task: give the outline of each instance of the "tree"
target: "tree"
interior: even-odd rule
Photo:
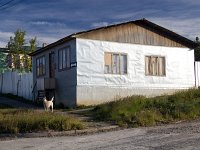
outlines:
[[[200,44],[199,37],[196,37],[196,41],[195,42],[199,45],[194,49],[195,55],[195,61],[200,61]]]
[[[26,37],[26,32],[19,29],[14,33],[14,37],[10,37],[10,39],[7,46],[10,52],[9,56],[12,62],[12,65],[8,67],[10,67],[15,70],[26,71],[31,70],[32,65],[31,60],[31,59],[28,55],[28,53],[32,52],[36,50],[36,37],[35,37],[29,41],[30,46],[26,46],[26,42],[25,35]]]
[[[36,49],[36,42],[37,40],[35,36],[33,39],[29,40],[30,46],[29,52],[31,53],[35,51]],[[26,59],[28,60],[27,65],[28,63],[28,68],[30,68],[31,70],[32,66],[32,60],[30,59]]]

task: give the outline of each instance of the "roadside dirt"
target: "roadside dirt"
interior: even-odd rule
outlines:
[[[1,149],[4,150],[8,150],[12,149],[19,150],[23,150],[27,149],[32,150],[40,149],[45,150],[64,150],[68,149],[73,150],[79,149],[84,150],[103,150],[101,149],[110,150],[122,150],[120,149],[127,150],[199,150],[200,146],[200,119],[190,122],[181,122],[174,124],[153,127],[135,128],[121,130],[115,131],[105,132],[79,136],[66,136],[46,138],[27,138],[17,139],[6,141],[0,141]]]

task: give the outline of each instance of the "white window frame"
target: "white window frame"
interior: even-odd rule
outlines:
[[[69,46],[67,47],[65,47],[58,50],[58,70],[61,71],[65,70],[70,69],[71,61],[71,51]]]

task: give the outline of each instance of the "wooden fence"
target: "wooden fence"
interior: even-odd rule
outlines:
[[[26,98],[24,99],[32,100],[32,93],[33,81],[33,77],[32,73],[24,73],[10,72],[0,73],[0,92],[4,94],[10,93],[16,95],[20,96]]]

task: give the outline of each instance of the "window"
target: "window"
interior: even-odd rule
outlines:
[[[45,56],[44,56],[37,58],[36,61],[37,75],[38,76],[44,76],[45,74]]]
[[[58,51],[58,56],[59,60],[58,58],[58,64],[59,70],[64,70],[68,68],[70,68],[70,60],[71,62],[70,57],[70,48],[68,47],[61,49]]]
[[[104,60],[105,64],[104,69],[104,73],[109,74],[127,74],[127,56],[126,54],[112,53],[105,53],[104,56]]]
[[[165,57],[157,56],[145,56],[145,75],[160,76],[165,76],[166,74],[165,61]]]

